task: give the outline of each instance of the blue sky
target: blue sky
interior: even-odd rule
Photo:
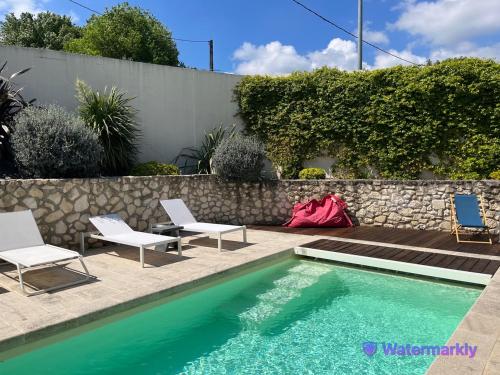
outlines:
[[[128,2],[149,10],[172,31],[174,37],[215,41],[215,68],[221,71],[248,74],[258,73],[285,74],[295,70],[309,70],[325,65],[351,70],[356,68],[356,43],[347,35],[320,20],[289,0],[254,0],[250,1],[226,0],[170,0],[162,1],[144,0]],[[476,56],[500,59],[500,0],[364,0],[365,39],[407,59],[418,63],[455,56]],[[78,24],[83,24],[91,13],[66,0],[0,0],[0,13],[48,10],[72,16]],[[306,5],[356,34],[357,0],[300,0]],[[203,69],[208,68],[208,45],[204,43],[190,43],[178,42],[180,58],[186,65]],[[365,67],[369,69],[394,65],[402,62],[366,46],[364,50]],[[120,2],[116,1],[78,0],[84,4],[99,11]]]

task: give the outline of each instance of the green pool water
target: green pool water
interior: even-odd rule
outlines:
[[[372,374],[424,374],[433,359],[429,356],[385,356],[381,350],[371,357],[364,354],[362,346],[364,341],[443,345],[480,293],[479,289],[351,268],[328,263],[290,259],[220,283],[134,314],[0,362],[0,374],[94,374]]]

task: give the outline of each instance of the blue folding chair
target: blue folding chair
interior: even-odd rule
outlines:
[[[482,243],[487,243],[492,244],[492,240],[490,235],[488,226],[486,224],[486,217],[484,208],[483,197],[478,198],[475,194],[450,194],[451,204],[451,233],[456,235],[457,242]],[[466,234],[468,233],[481,234],[486,233],[488,237],[489,241],[465,240],[460,238],[460,234]]]

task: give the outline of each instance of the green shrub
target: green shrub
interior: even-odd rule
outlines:
[[[217,174],[224,179],[232,181],[257,181],[260,179],[262,170],[264,165],[265,154],[265,150],[262,142],[255,137],[242,136],[238,134],[231,138],[224,139],[214,152],[213,161],[213,166]]]
[[[476,173],[481,178],[487,177],[492,170],[495,152],[493,146],[482,147],[478,159],[482,165],[477,170],[454,157],[459,153],[468,159],[478,144],[474,138],[484,136],[497,142],[500,138],[500,112],[497,105],[500,94],[500,64],[493,61],[473,58],[460,58],[420,67],[395,67],[370,71],[346,72],[326,67],[312,72],[297,72],[286,77],[248,76],[242,79],[235,89],[235,96],[248,133],[256,135],[265,142],[267,153],[273,164],[291,176],[302,168],[303,162],[322,155],[337,158],[339,170],[345,175],[351,175],[355,178],[365,176],[367,169],[384,178],[417,178],[424,169],[444,173],[443,177],[461,173]],[[480,158],[486,153],[484,164]]]
[[[500,180],[500,170],[498,170],[491,172],[491,174],[489,176],[490,179],[495,180]]]
[[[97,176],[99,169],[99,161],[102,155],[102,148],[96,135],[86,127],[82,120],[75,115],[67,112],[62,107],[54,106],[44,108],[27,107],[14,118],[15,128],[12,138],[15,160],[23,176],[33,178],[55,178],[88,177]]]
[[[179,169],[176,165],[172,164],[166,164],[160,163],[156,161],[150,161],[145,163],[139,164],[133,167],[131,171],[131,176],[145,176],[168,175],[179,175],[180,173]]]
[[[221,124],[219,127],[213,129],[205,135],[201,145],[199,148],[188,147],[181,150],[180,154],[176,157],[175,162],[182,160],[184,160],[184,165],[181,167],[185,173],[210,174],[212,173],[211,168],[212,157],[213,157],[215,150],[224,139],[233,137],[235,134],[235,125],[229,128],[223,128]]]
[[[109,175],[121,175],[128,174],[133,165],[135,164],[138,152],[138,138],[140,134],[137,124],[135,120],[136,110],[129,104],[134,98],[127,97],[125,92],[119,91],[116,87],[112,87],[108,94],[106,87],[102,93],[98,91],[93,91],[90,86],[86,85],[83,81],[77,80],[76,84],[77,94],[77,98],[80,104],[79,109],[79,114],[87,126],[93,130],[98,137],[104,149],[104,156],[102,162],[102,172]]]
[[[312,180],[313,179],[325,179],[326,177],[326,173],[324,169],[320,168],[305,168],[300,171],[299,176],[300,179]]]

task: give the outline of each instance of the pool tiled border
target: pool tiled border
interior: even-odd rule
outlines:
[[[448,341],[447,345],[453,345],[456,343],[468,343],[471,345],[478,345],[477,355],[473,358],[460,356],[448,357],[438,356],[426,373],[426,375],[489,374],[487,375],[500,374],[500,270],[495,273],[490,282],[484,289],[472,307],[463,319]]]

